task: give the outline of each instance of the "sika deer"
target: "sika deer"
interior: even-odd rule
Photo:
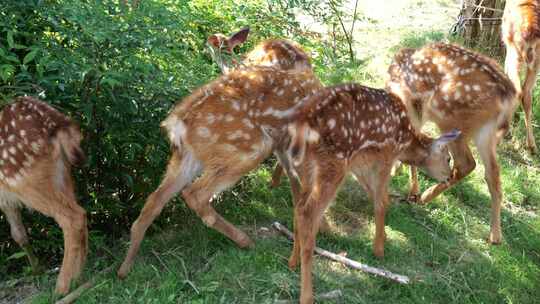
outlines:
[[[282,145],[278,153],[280,161],[289,173],[290,178],[297,177],[302,189],[299,199],[295,204],[295,241],[288,267],[295,268],[301,258],[301,296],[300,303],[312,303],[313,299],[311,274],[313,252],[320,219],[324,211],[336,193],[347,172],[352,171],[358,181],[374,202],[376,230],[374,245],[374,254],[379,257],[384,256],[384,243],[385,239],[384,224],[385,211],[389,201],[387,191],[392,166],[396,160],[427,169],[428,174],[440,181],[446,181],[451,177],[450,158],[446,144],[458,137],[460,131],[453,131],[436,140],[427,137],[416,131],[407,117],[405,107],[397,97],[382,90],[373,89],[355,84],[349,84],[322,89],[312,96],[304,98],[288,117],[291,122],[288,127],[289,135],[288,144]]]
[[[187,205],[196,212],[206,225],[217,230],[231,239],[240,247],[248,247],[253,243],[246,234],[228,222],[213,209],[210,202],[211,197],[234,185],[243,175],[255,168],[273,152],[279,134],[285,133],[285,123],[284,118],[298,101],[309,93],[321,87],[319,81],[311,71],[286,71],[268,67],[247,67],[243,69],[236,69],[199,89],[176,106],[162,124],[170,140],[172,153],[164,179],[158,189],[150,195],[140,215],[131,228],[131,243],[126,257],[117,275],[122,278],[126,276],[132,265],[146,230],[170,199],[180,191]],[[292,182],[293,196],[296,196],[298,187]]]
[[[247,27],[227,37],[220,33],[211,35],[207,40],[213,59],[218,65],[224,75],[236,68],[244,66],[266,66],[284,70],[307,71],[312,71],[312,66],[309,57],[301,47],[292,41],[284,39],[272,39],[261,42],[251,51],[247,54],[242,62],[238,63],[235,58],[234,49],[237,46],[245,42],[249,33],[249,29]],[[279,185],[283,170],[279,163],[277,163],[272,176],[271,188],[275,188]],[[324,226],[329,226],[325,221]]]
[[[505,71],[508,75],[518,91],[525,114],[525,124],[527,132],[527,143],[528,147],[532,153],[536,153],[536,146],[532,127],[532,91],[536,81],[537,75],[540,69],[540,1],[536,0],[507,0],[503,16],[502,31],[502,37],[507,50],[505,64]],[[520,72],[524,64],[526,67],[526,74],[524,82],[522,87],[520,80]]]
[[[31,97],[19,97],[10,105],[5,106],[0,115],[0,208],[6,216],[11,228],[12,237],[26,253],[33,268],[37,268],[38,260],[33,253],[22,221],[19,208],[20,204],[54,218],[62,229],[64,236],[64,256],[56,287],[56,292],[62,294],[68,291],[72,279],[77,278],[83,269],[87,252],[87,227],[85,210],[77,204],[69,168],[84,159],[84,154],[80,148],[81,135],[77,125],[68,118],[47,104]]]
[[[421,127],[424,121],[429,120],[434,122],[442,133],[457,127],[462,131],[462,136],[449,146],[454,162],[454,173],[450,182],[437,184],[422,194],[420,201],[426,203],[451,186],[455,184],[474,170],[476,164],[467,143],[473,138],[485,168],[485,178],[488,185],[492,200],[491,230],[489,239],[491,243],[500,243],[502,238],[500,227],[500,214],[502,198],[499,169],[496,157],[496,146],[502,136],[507,130],[516,105],[515,98],[516,92],[512,83],[493,60],[474,52],[455,45],[443,44],[432,44],[419,49],[404,49],[397,54],[389,69],[390,79],[388,85],[391,91],[402,98],[417,127]],[[412,184],[411,189],[412,194],[418,191],[416,171],[412,168],[411,173]]]
[[[312,67],[309,56],[305,52],[299,45],[292,41],[284,39],[272,39],[261,42],[251,51],[250,51],[240,63],[235,59],[234,48],[239,45],[245,42],[249,33],[249,28],[245,28],[227,37],[222,34],[213,34],[207,40],[210,47],[212,57],[219,67],[224,75],[239,67],[254,66],[262,66],[273,67],[284,70],[293,70],[300,71],[307,70],[311,71]]]

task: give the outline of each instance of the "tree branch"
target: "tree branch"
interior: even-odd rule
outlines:
[[[379,276],[384,277],[402,284],[410,284],[410,278],[406,276],[393,273],[389,271],[369,266],[336,254],[320,248],[315,246],[315,252],[320,255],[327,258],[341,263],[349,267]],[[272,225],[274,228],[286,236],[291,240],[294,240],[294,237],[291,231],[290,231],[284,226],[278,222],[274,222]]]

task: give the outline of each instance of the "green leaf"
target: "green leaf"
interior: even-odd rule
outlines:
[[[11,260],[20,259],[26,256],[26,252],[22,251],[15,253],[8,257],[7,260]]]
[[[8,45],[10,49],[14,47],[15,44],[13,36],[14,35],[13,31],[8,31],[7,35],[7,39]]]
[[[4,65],[0,65],[0,78],[5,82],[11,78],[12,78],[15,72],[15,68],[13,65],[5,64]]]
[[[35,49],[31,51],[24,57],[23,62],[23,64],[27,64],[33,60],[36,56],[39,50],[40,49]]]
[[[104,84],[108,85],[112,88],[113,88],[118,85],[121,84],[120,82],[113,78],[103,78],[100,82],[100,84]]]
[[[9,48],[18,49],[25,49],[26,47],[26,46],[16,43],[14,39],[14,33],[13,31],[9,31],[7,35],[7,39]]]

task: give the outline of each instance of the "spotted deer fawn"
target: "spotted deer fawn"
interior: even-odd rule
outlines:
[[[172,153],[164,179],[158,189],[150,195],[140,215],[131,228],[131,243],[126,257],[118,272],[119,277],[124,278],[130,270],[146,230],[168,201],[180,191],[187,205],[194,210],[207,226],[215,229],[230,238],[240,247],[248,247],[253,243],[246,234],[228,222],[213,209],[210,200],[213,196],[232,186],[245,174],[255,168],[273,152],[275,144],[274,138],[279,138],[279,134],[284,132],[285,123],[284,118],[293,106],[304,96],[322,86],[311,71],[289,71],[268,67],[247,67],[243,69],[236,69],[197,90],[176,106],[161,124],[170,139]]]
[[[285,70],[295,70],[299,71],[306,70],[312,70],[310,58],[300,46],[294,42],[286,39],[272,39],[266,40],[260,43],[244,57],[240,63],[235,57],[234,48],[239,45],[243,44],[247,39],[249,32],[249,28],[245,28],[227,37],[220,33],[209,36],[207,40],[212,58],[219,66],[224,75],[235,69],[248,66],[262,66],[273,67]]]
[[[440,181],[446,182],[451,176],[450,157],[446,145],[459,136],[459,131],[454,130],[434,140],[416,131],[408,118],[405,107],[398,97],[383,90],[373,89],[355,84],[346,84],[322,89],[312,96],[305,97],[289,115],[288,138],[278,151],[278,157],[292,179],[297,179],[302,191],[295,205],[294,246],[289,262],[290,268],[295,268],[300,257],[301,267],[301,303],[312,303],[313,299],[311,274],[313,252],[319,223],[324,211],[335,195],[346,174],[351,171],[374,203],[376,229],[374,244],[374,254],[379,257],[383,257],[385,236],[384,227],[385,210],[389,202],[387,190],[391,168],[396,160],[426,169],[428,174]]]
[[[77,125],[68,118],[47,104],[32,97],[19,97],[10,105],[6,105],[0,113],[0,208],[4,213],[10,225],[12,237],[26,253],[34,270],[38,265],[38,260],[33,253],[21,218],[20,209],[21,205],[40,212],[55,219],[63,231],[64,237],[64,255],[62,265],[56,286],[56,292],[62,294],[68,292],[71,280],[79,276],[83,268],[87,252],[87,226],[85,210],[78,205],[75,197],[73,183],[70,173],[70,167],[79,163],[84,159],[84,154],[80,148],[81,134]]]
[[[540,1],[536,0],[507,0],[503,16],[502,29],[502,37],[506,47],[505,70],[518,91],[525,114],[525,124],[527,132],[527,145],[531,152],[536,152],[536,146],[533,131],[532,120],[532,91],[536,82],[537,75],[540,69]],[[523,85],[521,85],[520,78],[520,73],[524,65],[527,68]]]
[[[491,243],[500,243],[502,238],[500,226],[500,217],[502,197],[499,167],[496,156],[496,146],[508,127],[516,106],[515,98],[516,92],[512,83],[494,61],[484,56],[458,46],[440,43],[426,46],[419,49],[402,49],[395,57],[389,69],[388,88],[403,100],[416,126],[420,128],[424,121],[433,121],[443,133],[458,127],[462,133],[459,139],[452,143],[449,147],[454,160],[454,171],[452,179],[447,183],[440,183],[425,191],[420,198],[420,203],[426,203],[451,186],[455,184],[474,170],[476,164],[468,144],[470,140],[474,141],[485,168],[485,177],[492,199],[491,229],[489,239]],[[416,171],[411,169],[411,193],[415,195],[418,191]]]
[[[207,40],[210,47],[213,60],[218,64],[223,74],[226,74],[235,68],[249,66],[267,66],[285,70],[294,70],[298,71],[307,70],[312,71],[312,65],[309,57],[301,47],[294,42],[284,39],[272,39],[261,42],[251,51],[250,51],[240,63],[235,59],[234,48],[239,45],[243,44],[247,39],[249,32],[249,28],[244,28],[228,37],[220,33],[211,35]],[[274,188],[278,186],[284,169],[277,163],[272,176],[271,187]]]

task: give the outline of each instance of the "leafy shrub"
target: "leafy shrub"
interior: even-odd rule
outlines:
[[[255,42],[267,37],[291,37],[316,52],[325,48],[300,28],[293,18],[293,5],[279,9],[261,0],[192,1],[146,0],[130,9],[121,5],[122,1],[102,0],[98,1],[76,0],[9,0],[0,2],[0,105],[7,103],[12,97],[25,94],[39,96],[79,122],[84,135],[83,147],[88,157],[87,164],[75,172],[79,201],[88,212],[90,229],[95,236],[103,234],[112,239],[126,233],[129,226],[139,213],[145,199],[160,181],[169,153],[168,145],[158,126],[173,104],[195,88],[215,77],[218,71],[205,50],[206,37],[211,33],[220,32],[228,33],[247,25],[251,26],[253,35],[242,51],[251,48]],[[32,242],[39,252],[60,256],[62,235],[52,220],[33,214],[26,222],[31,231]],[[4,265],[5,257],[19,250],[10,239],[7,223],[3,220],[0,230],[0,265]]]

